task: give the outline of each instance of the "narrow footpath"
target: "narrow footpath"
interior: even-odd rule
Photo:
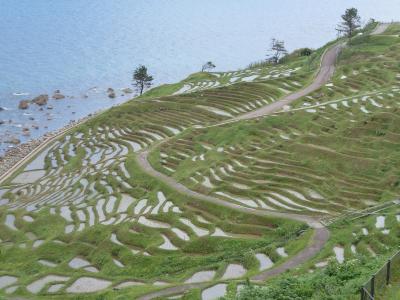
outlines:
[[[185,195],[243,212],[263,216],[269,216],[305,222],[315,231],[308,245],[296,255],[290,258],[284,263],[274,268],[262,272],[252,277],[251,280],[256,281],[263,281],[271,277],[281,274],[306,262],[322,250],[329,238],[330,232],[317,218],[305,215],[254,209],[243,207],[230,202],[224,201],[216,197],[205,195],[191,190],[174,179],[154,169],[148,161],[148,155],[154,147],[159,147],[170,139],[166,139],[158,144],[139,152],[137,156],[137,161],[140,167],[149,175],[158,179],[177,191]],[[330,81],[335,71],[335,66],[338,56],[346,43],[340,43],[334,45],[326,50],[321,59],[320,67],[317,75],[310,85],[275,102],[267,105],[256,110],[217,124],[210,126],[218,126],[234,122],[261,117],[272,114],[283,109],[292,102],[301,98],[320,88]],[[194,288],[204,288],[208,283],[197,283],[171,287],[156,291],[140,297],[137,300],[148,300],[180,294]],[[370,35],[383,34],[390,24],[386,23],[379,23]]]

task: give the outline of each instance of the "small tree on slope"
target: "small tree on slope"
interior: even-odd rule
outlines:
[[[350,8],[345,11],[345,14],[341,16],[342,20],[344,20],[340,23],[339,23],[336,29],[337,30],[339,34],[344,33],[347,37],[351,38],[356,30],[361,27],[360,26],[360,21],[361,19],[356,8]]]
[[[287,51],[284,44],[284,41],[273,38],[271,42],[271,47],[269,51],[271,53],[267,55],[269,61],[275,64],[277,64],[282,57],[283,56],[287,54]]]
[[[140,65],[140,66],[136,68],[133,74],[133,85],[136,89],[139,94],[142,95],[144,90],[145,89],[151,87],[153,79],[154,78],[147,73],[147,69],[144,65]]]
[[[201,72],[204,72],[208,70],[214,69],[216,66],[210,61],[209,61],[203,65],[202,68]]]

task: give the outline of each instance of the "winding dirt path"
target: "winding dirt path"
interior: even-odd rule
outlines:
[[[335,45],[330,48],[323,54],[319,71],[317,75],[314,79],[312,83],[301,90],[290,94],[279,100],[275,102],[245,114],[239,116],[229,121],[245,120],[260,117],[274,113],[288,105],[294,101],[302,97],[307,95],[321,87],[329,81],[334,73],[335,69],[335,64],[339,53],[345,44],[341,43]]]
[[[304,222],[314,229],[314,233],[308,245],[296,255],[290,258],[284,263],[272,269],[261,272],[250,279],[258,281],[280,274],[301,264],[307,261],[321,251],[323,247],[328,240],[330,235],[329,230],[322,225],[318,218],[306,215],[254,209],[241,206],[231,202],[225,201],[215,197],[199,193],[188,188],[174,179],[154,169],[148,161],[148,155],[154,147],[159,147],[170,139],[165,139],[159,143],[138,153],[136,157],[139,165],[147,174],[160,180],[170,187],[183,194],[205,201],[247,213],[262,216],[270,216]],[[332,46],[322,55],[320,68],[317,75],[311,84],[299,91],[288,95],[281,99],[273,103],[256,110],[217,124],[210,126],[217,126],[238,121],[256,118],[271,114],[283,109],[287,105],[300,98],[316,90],[321,87],[329,81],[334,73],[336,60],[344,44],[343,43]],[[204,283],[182,285],[163,289],[143,296],[138,298],[140,300],[147,300],[179,294],[194,288],[202,288],[207,285]]]
[[[306,262],[320,252],[330,237],[330,231],[320,222],[318,218],[305,215],[253,209],[244,207],[233,203],[222,200],[216,197],[205,195],[191,190],[174,179],[154,169],[150,164],[148,160],[148,156],[150,152],[154,147],[158,147],[170,139],[165,139],[159,143],[138,153],[137,157],[137,161],[139,165],[147,174],[160,180],[172,188],[181,193],[198,199],[247,213],[263,216],[270,216],[305,222],[315,230],[308,246],[282,264],[274,268],[262,272],[252,277],[251,280],[256,281],[263,281],[271,277],[281,274]],[[288,95],[277,101],[253,111],[208,127],[218,126],[237,121],[251,119],[269,115],[281,110],[294,101],[318,89],[331,80],[334,73],[336,60],[345,43],[341,43],[333,46],[326,51],[322,57],[319,71],[312,83],[301,90]],[[194,288],[203,288],[207,286],[207,283],[197,283],[193,284],[186,284],[167,288],[153,292],[138,298],[138,300],[149,300],[160,297],[165,297],[180,294]],[[381,34],[386,31],[390,24],[386,23],[379,23],[370,35],[376,35]]]
[[[378,35],[384,33],[391,24],[392,23],[379,23],[376,27],[371,33],[371,35]]]
[[[170,139],[165,139],[160,143],[137,154],[137,162],[146,173],[162,181],[179,192],[196,198],[204,201],[231,208],[243,212],[263,216],[270,216],[300,221],[307,223],[314,231],[313,235],[308,246],[284,263],[274,268],[260,273],[250,279],[257,281],[261,281],[284,272],[287,270],[294,268],[307,261],[314,256],[322,249],[329,238],[330,234],[327,228],[320,222],[318,218],[309,216],[289,213],[283,213],[272,211],[261,211],[240,206],[233,203],[224,201],[218,198],[198,193],[189,189],[172,178],[153,169],[148,160],[148,155],[151,149],[168,141]],[[227,123],[256,118],[271,114],[283,109],[287,105],[300,98],[316,90],[329,81],[334,73],[336,58],[345,44],[336,44],[330,48],[323,54],[319,71],[312,83],[300,91],[290,94],[279,100],[256,110],[239,116],[223,122],[209,126],[219,126]],[[50,144],[77,126],[81,125],[85,120],[61,131],[47,140],[22,159],[5,173],[0,176],[0,184],[8,178],[20,167]],[[192,284],[184,284],[177,286],[167,288],[147,294],[138,298],[140,300],[150,300],[159,297],[165,297],[183,293],[188,290],[195,288],[205,288],[209,283],[194,283]],[[382,34],[389,27],[390,23],[379,23],[371,34],[372,35]]]

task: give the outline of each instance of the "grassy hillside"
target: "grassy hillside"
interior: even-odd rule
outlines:
[[[253,200],[249,204],[268,207],[275,210],[300,212],[314,214],[334,214],[360,209],[392,199],[400,194],[400,174],[396,166],[400,163],[399,148],[399,129],[400,66],[399,62],[400,38],[384,36],[356,37],[343,52],[333,80],[324,87],[297,101],[287,111],[257,120],[236,122],[219,126],[192,129],[172,139],[152,153],[151,160],[155,168],[172,176],[192,189],[205,193],[239,197]]]
[[[260,271],[260,255],[276,267],[305,247],[312,232],[302,223],[276,218],[258,217],[199,201],[175,192],[160,182],[142,172],[135,162],[135,153],[165,138],[173,136],[192,126],[218,122],[268,104],[308,83],[314,74],[312,66],[304,63],[304,58],[296,58],[286,64],[236,72],[209,74],[195,74],[176,86],[180,90],[186,84],[202,92],[159,97],[152,96],[171,94],[177,89],[164,88],[151,91],[146,96],[116,107],[80,126],[54,143],[18,171],[1,186],[0,227],[1,256],[0,265],[0,294],[5,295],[18,295],[30,298],[75,299],[82,292],[85,299],[131,299],[137,295],[187,281],[194,275],[205,276],[205,280],[211,283],[222,278],[252,276]],[[233,267],[240,270],[231,274],[226,270]],[[213,85],[208,81],[217,78]],[[208,89],[212,85],[220,88]],[[314,59],[319,60],[317,52]]]
[[[189,283],[202,283],[183,295],[183,299],[199,299],[212,288],[227,289],[229,299],[235,298],[237,287],[243,288],[246,278],[283,264],[309,245],[315,231],[303,223],[292,220],[249,213],[249,208],[262,212],[279,212],[320,217],[335,221],[330,226],[331,236],[323,251],[304,265],[272,280],[269,290],[247,287],[238,299],[257,299],[255,295],[284,295],[289,290],[294,291],[304,299],[340,296],[355,297],[359,285],[399,246],[399,208],[381,212],[379,222],[375,214],[364,218],[334,219],[344,213],[351,213],[392,200],[400,195],[399,124],[400,74],[398,25],[392,25],[384,35],[370,37],[365,34],[355,37],[340,56],[337,69],[332,81],[317,91],[295,102],[284,111],[261,119],[215,125],[272,103],[310,83],[314,77],[322,54],[329,45],[317,50],[310,58],[294,56],[277,66],[259,66],[232,72],[194,74],[182,82],[153,89],[141,97],[114,108],[81,125],[50,145],[0,186],[0,297],[23,297],[31,299],[133,299],[150,292]],[[153,167],[195,191],[217,197],[235,208],[208,203],[176,191],[162,181],[148,175],[137,162],[137,154],[151,148],[150,161]]]

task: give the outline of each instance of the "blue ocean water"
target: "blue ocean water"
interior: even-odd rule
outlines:
[[[268,0],[121,0],[116,1],[104,0],[0,0],[0,106],[7,109],[0,112],[0,120],[6,121],[0,128],[0,150],[9,146],[1,141],[15,135],[23,141],[63,126],[72,119],[76,119],[96,110],[108,107],[128,99],[123,96],[111,101],[106,94],[106,88],[111,87],[117,90],[130,85],[132,70],[139,64],[146,65],[158,84],[178,81],[201,68],[202,63],[211,59],[217,66],[217,70],[229,70],[244,67],[252,61],[263,59],[272,37],[285,40],[288,49],[292,50],[303,46],[318,47],[336,36],[335,27],[345,9],[352,6],[357,7],[364,21],[372,17],[383,21],[390,21],[399,17],[400,11],[400,0],[295,0],[272,1]],[[64,94],[74,97],[57,101],[51,99],[52,110],[40,111],[36,106],[24,111],[16,109],[21,99],[29,99],[44,92],[50,94],[59,89]],[[20,137],[22,127],[29,127],[34,123],[40,126],[38,130],[31,130],[31,137]],[[90,95],[87,99],[82,96],[86,94]]]

